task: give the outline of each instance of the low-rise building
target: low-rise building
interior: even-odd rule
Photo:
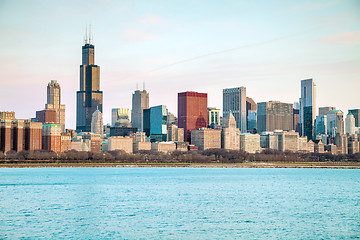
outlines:
[[[134,153],[138,153],[140,151],[150,151],[151,149],[151,142],[147,142],[143,141],[144,142],[134,142],[133,145],[133,151]]]
[[[173,142],[154,142],[152,143],[151,144],[151,150],[160,152],[167,153],[172,152],[176,150],[176,144]]]
[[[128,137],[124,137],[119,136],[115,137],[110,137],[108,140],[108,151],[121,150],[125,151],[127,153],[132,153],[133,151],[133,139]]]
[[[295,152],[299,151],[299,133],[294,131],[285,132],[285,131],[283,132],[276,132],[276,133],[278,136],[278,144],[279,148],[278,150],[283,152],[287,151],[291,151]]]
[[[240,149],[247,152],[252,153],[260,152],[260,136],[259,134],[255,134],[243,133],[241,134],[240,135]]]
[[[199,147],[197,148],[202,151],[207,149],[216,148],[221,148],[221,132],[220,130],[205,128],[202,128],[191,131],[191,144],[192,144]]]

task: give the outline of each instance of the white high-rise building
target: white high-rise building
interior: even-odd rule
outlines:
[[[355,119],[352,113],[350,112],[349,112],[346,117],[345,122],[345,133],[348,134],[355,134]]]
[[[223,89],[223,117],[228,119],[230,112],[234,115],[236,122],[236,127],[240,129],[240,131],[244,133],[247,132],[247,126],[246,105],[246,88],[244,87],[236,87],[238,88],[233,88]]]
[[[91,128],[91,132],[97,134],[101,134],[99,135],[103,136],[103,118],[102,113],[98,110],[96,110],[92,115]]]

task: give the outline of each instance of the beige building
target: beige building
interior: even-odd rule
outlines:
[[[110,137],[108,140],[108,151],[121,150],[125,151],[127,153],[132,153],[133,151],[133,139],[128,137],[125,137],[118,136],[114,137]]]
[[[178,128],[178,126],[173,124],[174,125],[170,125],[168,128],[167,140],[169,141],[176,142],[183,142],[184,140],[184,129],[182,128]]]
[[[212,124],[215,125],[220,125],[220,109],[212,108],[213,107],[208,107],[208,125],[211,126]]]
[[[260,136],[259,134],[255,134],[243,133],[241,134],[240,135],[240,149],[249,153],[253,153],[260,152]]]
[[[48,110],[48,109],[57,111],[56,112],[56,123],[59,123],[61,126],[62,133],[63,132],[65,131],[65,105],[61,104],[61,89],[59,83],[55,80],[50,80],[52,81],[48,83],[47,90],[47,104],[45,105],[45,109]]]
[[[156,151],[162,152],[165,153],[172,152],[176,150],[176,144],[173,142],[155,142],[151,143],[151,150]]]
[[[266,149],[271,149],[278,150],[278,135],[277,135],[273,132],[262,132],[260,136],[260,147]]]
[[[273,131],[277,129],[282,130],[293,130],[293,104],[278,102],[280,101],[270,101],[268,102],[261,102],[257,104],[257,128],[259,133],[266,131]]]
[[[348,154],[348,142],[347,135],[343,134],[337,133],[335,137],[335,145],[336,145],[338,150],[338,154]]]
[[[299,151],[299,133],[294,131],[291,131],[287,132],[276,132],[276,133],[278,136],[278,144],[279,148],[278,150],[283,152],[287,151],[291,151],[295,152]]]
[[[238,150],[240,149],[240,131],[236,126],[236,122],[235,118],[231,112],[230,110],[230,113],[228,117],[224,120],[224,128],[222,128],[221,137],[221,147],[225,149]]]
[[[151,149],[151,142],[134,142],[133,145],[133,151],[134,153],[138,153],[140,151],[150,151]]]
[[[61,134],[61,152],[66,152],[70,150],[71,150],[71,135],[69,134]]]
[[[319,140],[314,146],[314,152],[319,153],[324,153],[324,148],[325,146],[321,140]]]
[[[358,139],[357,135],[353,134],[348,137],[348,153],[350,154],[354,154],[359,152],[360,151],[359,147],[360,148]]]
[[[0,120],[15,120],[15,112],[11,111],[13,112],[0,112]]]
[[[206,128],[200,128],[202,129],[198,129],[191,131],[191,144],[192,144],[198,147],[198,149],[202,151],[207,149],[216,148],[221,148],[221,130],[218,130]]]

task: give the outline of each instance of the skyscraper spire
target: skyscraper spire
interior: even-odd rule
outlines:
[[[91,44],[92,37],[91,34],[91,24],[89,24],[89,44]]]

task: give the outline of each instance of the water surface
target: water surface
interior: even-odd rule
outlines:
[[[294,169],[190,168],[32,168],[4,169],[0,170],[0,239],[40,239],[168,239],[357,239],[360,235],[360,171],[343,169]]]

